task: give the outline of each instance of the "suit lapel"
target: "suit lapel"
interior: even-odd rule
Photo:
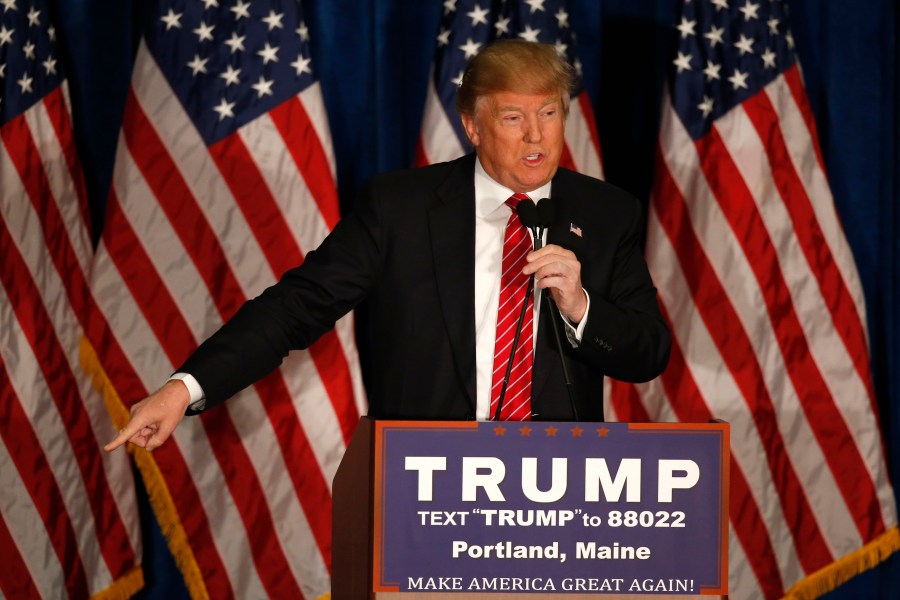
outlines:
[[[476,404],[474,290],[474,255],[475,235],[474,154],[455,161],[453,172],[434,190],[440,202],[429,211],[428,218],[438,293],[459,379],[465,383],[465,389],[474,414]]]

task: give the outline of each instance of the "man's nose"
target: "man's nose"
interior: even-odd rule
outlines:
[[[525,119],[525,128],[524,141],[528,143],[539,143],[542,139],[542,132],[540,123],[536,115]]]

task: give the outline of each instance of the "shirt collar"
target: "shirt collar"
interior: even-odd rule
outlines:
[[[481,163],[477,158],[475,168],[475,186],[476,216],[485,219],[498,215],[504,218],[508,216],[509,212],[500,212],[496,215],[492,214],[499,209],[514,192],[496,181],[488,175]],[[540,187],[526,193],[535,201],[550,196],[552,182],[549,182]]]

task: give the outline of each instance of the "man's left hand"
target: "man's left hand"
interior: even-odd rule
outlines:
[[[550,244],[536,251],[531,252],[527,257],[528,264],[522,271],[527,275],[535,274],[539,289],[549,290],[552,298],[562,314],[574,324],[578,324],[584,316],[587,306],[587,301],[580,277],[581,265],[574,253],[557,245]]]

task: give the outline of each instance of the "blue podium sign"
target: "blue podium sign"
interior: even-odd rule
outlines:
[[[691,424],[431,422],[377,421],[374,430],[374,590],[383,592],[627,594],[727,594],[727,578],[729,429],[725,423]]]

